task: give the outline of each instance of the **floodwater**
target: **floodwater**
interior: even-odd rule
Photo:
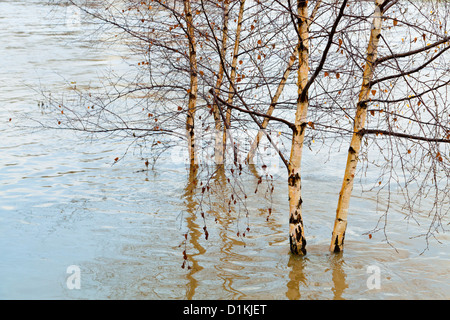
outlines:
[[[406,221],[401,208],[401,198],[393,200],[387,231],[390,243],[386,243],[383,231],[368,236],[382,214],[383,203],[374,193],[364,192],[356,185],[351,205],[345,252],[337,255],[328,253],[328,249],[345,158],[343,152],[331,155],[333,162],[324,160],[321,155],[306,150],[303,183],[304,217],[309,253],[303,258],[289,255],[287,232],[287,185],[282,170],[276,176],[272,198],[261,189],[255,194],[257,179],[249,172],[243,174],[240,183],[248,192],[247,211],[229,213],[223,203],[230,197],[225,188],[210,199],[202,198],[198,188],[193,191],[185,166],[181,163],[171,164],[170,157],[157,163],[153,170],[144,171],[143,151],[133,148],[115,165],[113,159],[127,151],[128,142],[112,139],[88,140],[70,132],[22,129],[19,114],[26,112],[29,117],[38,119],[41,115],[38,103],[41,98],[36,89],[43,87],[56,93],[67,89],[66,80],[81,86],[95,85],[95,78],[109,67],[122,68],[120,59],[104,49],[98,49],[80,40],[87,25],[76,26],[66,23],[67,6],[47,5],[45,1],[0,1],[0,33],[2,40],[0,55],[0,283],[0,299],[450,299],[450,255],[448,234],[442,234],[427,247],[424,238],[412,238],[423,231],[412,221]],[[71,265],[79,268],[79,287],[73,287]],[[201,201],[204,207],[205,219],[197,210]],[[188,263],[182,269],[184,249],[188,257]],[[203,229],[206,224],[209,236],[206,240]],[[220,177],[211,184],[220,186]]]

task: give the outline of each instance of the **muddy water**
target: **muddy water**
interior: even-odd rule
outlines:
[[[410,238],[424,231],[414,223],[406,220],[401,208],[401,198],[394,199],[388,227],[389,244],[382,231],[368,236],[382,215],[383,201],[356,186],[351,206],[345,254],[328,254],[328,249],[345,154],[331,154],[332,161],[325,162],[323,155],[307,151],[303,167],[308,169],[303,178],[304,220],[307,233],[308,255],[300,259],[288,253],[286,177],[282,171],[277,173],[272,197],[267,196],[262,187],[255,195],[257,180],[249,171],[243,175],[240,183],[249,195],[246,211],[228,213],[222,201],[229,198],[226,188],[221,189],[220,177],[214,183],[219,191],[210,198],[210,208],[190,181],[184,164],[170,162],[170,157],[158,163],[154,170],[143,171],[142,150],[129,149],[125,159],[114,165],[112,160],[126,151],[129,143],[113,140],[87,140],[70,132],[19,129],[18,114],[25,112],[38,119],[40,95],[34,89],[42,86],[55,92],[68,89],[65,81],[87,86],[107,68],[120,68],[120,59],[105,50],[96,49],[88,42],[81,41],[80,37],[90,26],[84,23],[78,28],[66,23],[67,6],[49,6],[43,1],[0,1],[0,33],[3,40],[0,55],[0,138],[0,299],[329,299],[450,299],[450,263],[449,236],[444,234],[425,251],[424,238]],[[77,265],[80,271],[80,288],[69,290],[67,267]],[[197,212],[200,202],[205,206],[205,220]],[[189,258],[186,267],[181,269],[185,249]],[[206,241],[203,228],[206,224],[209,236]],[[373,280],[379,274],[379,288]],[[267,220],[269,206],[273,212]]]

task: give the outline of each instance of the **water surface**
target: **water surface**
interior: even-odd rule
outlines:
[[[254,195],[257,179],[248,171],[240,181],[249,195],[247,211],[227,213],[223,203],[230,195],[225,187],[211,198],[211,206],[204,204],[206,215],[202,218],[198,209],[201,200],[200,188],[193,190],[184,163],[173,163],[169,153],[151,170],[143,171],[147,151],[136,148],[128,150],[129,142],[116,139],[93,140],[70,132],[20,129],[20,114],[25,112],[38,120],[42,111],[37,105],[42,98],[36,90],[43,87],[55,93],[70,89],[67,84],[73,81],[78,86],[95,86],[97,78],[111,68],[124,68],[121,60],[110,51],[92,46],[92,42],[80,37],[93,26],[83,22],[78,29],[65,24],[66,6],[29,1],[0,1],[0,32],[3,42],[0,53],[0,138],[0,299],[446,299],[450,298],[448,234],[440,235],[441,244],[432,241],[427,251],[423,238],[410,238],[421,230],[415,223],[405,221],[405,213],[401,212],[402,198],[394,199],[388,227],[390,244],[381,231],[370,238],[367,233],[374,228],[382,213],[376,210],[384,206],[373,192],[364,192],[356,185],[351,205],[345,252],[338,255],[328,253],[328,249],[345,159],[345,153],[332,154],[327,163],[321,155],[306,150],[303,181],[304,218],[309,252],[304,258],[289,255],[287,232],[288,211],[286,178],[282,171],[275,177],[273,198],[265,197],[264,189]],[[66,284],[70,264],[80,266],[81,289],[69,290]],[[369,265],[379,267],[381,281],[379,290],[367,287]],[[188,263],[182,269],[184,249],[188,256]],[[126,157],[116,164],[113,159],[127,152]],[[213,184],[222,189],[219,176]],[[206,224],[209,236],[206,241],[203,228]],[[269,207],[273,212],[267,220]]]

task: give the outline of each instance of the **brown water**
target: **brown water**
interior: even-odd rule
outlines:
[[[32,89],[42,86],[54,92],[67,90],[66,80],[81,86],[95,85],[95,77],[110,67],[123,68],[119,59],[106,50],[92,49],[90,43],[80,41],[80,37],[90,26],[84,23],[74,28],[65,24],[66,6],[47,6],[45,1],[0,1],[0,32],[2,40],[0,63],[0,138],[0,299],[325,299],[450,299],[450,255],[448,234],[439,235],[440,243],[432,241],[427,249],[423,238],[410,238],[426,229],[426,217],[422,226],[406,221],[401,208],[401,198],[394,198],[387,228],[390,244],[386,243],[384,233],[378,232],[370,239],[367,234],[374,227],[382,214],[383,202],[372,192],[363,192],[357,185],[351,205],[345,252],[338,255],[327,253],[345,158],[343,154],[332,154],[333,162],[326,162],[322,155],[307,151],[303,168],[304,216],[309,253],[302,258],[289,255],[287,233],[287,180],[281,169],[275,177],[273,199],[266,197],[263,187],[254,195],[257,179],[249,171],[243,174],[241,183],[249,195],[246,211],[226,213],[224,202],[231,195],[218,179],[213,183],[217,191],[210,197],[211,208],[203,201],[206,214],[204,220],[197,211],[202,194],[190,183],[184,163],[174,163],[169,155],[149,171],[144,171],[143,150],[132,148],[123,161],[113,165],[115,157],[124,153],[128,146],[127,142],[113,139],[89,140],[69,132],[37,130],[33,131],[16,128],[20,113],[25,112],[38,119],[41,111],[37,106],[41,96]],[[72,265],[80,267],[80,289],[69,290],[67,268]],[[372,267],[379,268],[380,285],[378,289],[367,285]],[[182,268],[183,249],[187,251],[189,268]],[[209,235],[206,241],[203,228],[206,223]],[[267,220],[269,206],[274,209]],[[248,225],[251,230],[242,235]],[[424,202],[423,213],[428,209]]]

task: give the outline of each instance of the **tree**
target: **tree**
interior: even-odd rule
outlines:
[[[188,91],[189,95],[186,126],[186,130],[188,137],[188,144],[190,164],[191,170],[196,170],[198,164],[195,140],[195,126],[194,121],[196,108],[198,85],[197,51],[196,38],[194,32],[194,26],[191,7],[190,0],[184,0],[184,12],[186,19],[186,26],[188,39],[189,53],[190,79],[190,86]]]
[[[419,72],[436,60],[450,48],[449,46],[434,50],[435,54],[426,54],[423,58],[423,52],[440,46],[450,40],[443,32],[432,34],[438,39],[433,43],[428,43],[420,48],[401,53],[394,53],[388,37],[382,35],[382,20],[392,20],[393,26],[398,27],[398,18],[386,16],[387,10],[396,5],[398,1],[380,1],[375,1],[375,8],[372,28],[369,41],[361,88],[358,99],[352,137],[350,144],[344,178],[340,193],[330,248],[331,251],[338,252],[342,251],[344,242],[350,198],[362,143],[363,137],[369,134],[383,135],[392,138],[391,143],[399,148],[400,144],[396,139],[407,139],[415,142],[416,149],[426,148],[431,157],[438,160],[432,162],[431,168],[434,173],[434,183],[436,202],[442,194],[447,199],[448,194],[442,186],[448,186],[449,171],[439,151],[442,144],[449,143],[448,126],[448,114],[445,107],[448,96],[439,89],[448,84],[445,74],[441,73],[439,78],[445,81],[437,81],[430,85],[423,75],[419,75],[414,79],[409,79],[410,75]],[[386,108],[381,108],[376,111],[388,115],[385,125],[379,121],[378,125],[387,126],[387,130],[381,129],[366,129],[366,121],[369,105],[375,102],[383,102]],[[370,99],[370,93],[375,96],[377,91],[374,87],[386,81],[396,81],[395,85],[391,82],[390,89],[380,89],[389,94],[391,99]],[[373,80],[376,67],[382,68],[384,63],[392,60],[396,60],[387,67],[392,74]],[[440,96],[445,106],[436,106],[435,111],[428,107],[432,101],[425,101],[424,94],[433,92],[433,100]],[[432,118],[428,122],[424,122],[419,109],[412,105],[413,99],[418,99],[418,107],[422,104],[426,106],[426,110]],[[417,24],[408,23],[405,15],[403,23],[408,30],[407,34],[422,33],[423,29]],[[406,107],[411,110],[408,115],[392,113],[392,106],[398,110],[394,104],[407,102]],[[377,53],[381,39],[388,48],[389,55],[377,59]],[[400,155],[400,167],[406,179],[407,161],[403,158],[412,153],[411,149],[407,149],[406,154]],[[407,91],[412,90],[415,94],[401,97],[405,93],[400,93],[398,98],[393,98],[398,94],[394,88],[406,85]],[[449,71],[449,65],[444,62],[431,68],[439,73]],[[447,178],[447,183],[442,185],[438,180],[438,166]],[[440,221],[442,214],[436,203],[436,214],[434,220]],[[435,20],[430,25],[439,24],[438,30],[442,30],[442,20]],[[412,62],[420,65],[408,70],[405,66]],[[417,95],[415,87],[423,87],[428,89]],[[422,37],[424,41],[431,36],[423,32]],[[417,43],[417,37],[409,39],[409,43]],[[401,120],[405,120],[410,123],[400,125]],[[413,163],[413,168],[419,168],[419,163]],[[402,59],[404,58],[413,59],[405,63]],[[417,143],[424,140],[428,145]],[[373,108],[369,114],[375,115]],[[449,9],[444,7],[444,13]],[[405,132],[398,132],[399,128]],[[420,7],[419,12],[425,9]],[[404,8],[411,9],[409,5]],[[393,115],[392,121],[389,115]]]
[[[103,92],[74,90],[74,97],[48,100],[58,115],[42,125],[50,128],[67,129],[98,135],[119,135],[136,143],[149,144],[151,158],[182,141],[186,142],[191,181],[196,181],[198,167],[212,157],[217,167],[206,174],[223,176],[221,181],[239,181],[245,159],[251,168],[259,159],[263,172],[256,170],[257,186],[266,178],[272,181],[261,151],[270,146],[286,168],[288,188],[290,249],[293,254],[306,255],[306,239],[303,221],[301,183],[303,151],[314,143],[326,153],[326,148],[335,149],[350,142],[346,167],[338,203],[330,251],[342,252],[352,191],[360,163],[372,172],[380,168],[379,183],[374,188],[389,189],[393,181],[402,186],[411,217],[421,198],[433,192],[436,199],[432,221],[426,239],[442,226],[442,220],[448,212],[444,205],[448,199],[448,144],[450,137],[448,109],[448,29],[445,18],[449,10],[446,2],[434,1],[423,3],[391,0],[359,1],[268,1],[222,0],[122,1],[110,0],[96,6],[71,2],[101,24],[99,29],[115,44],[127,43],[127,54],[123,57],[133,71],[124,75],[111,75],[111,82],[103,85]],[[239,187],[233,189],[229,204],[243,203],[246,196]],[[368,160],[373,149],[385,157],[371,165]],[[203,194],[212,189],[195,183]],[[213,150],[204,146],[213,140]],[[233,162],[227,156],[228,150],[232,153]],[[411,188],[413,181],[417,186],[414,193]]]

